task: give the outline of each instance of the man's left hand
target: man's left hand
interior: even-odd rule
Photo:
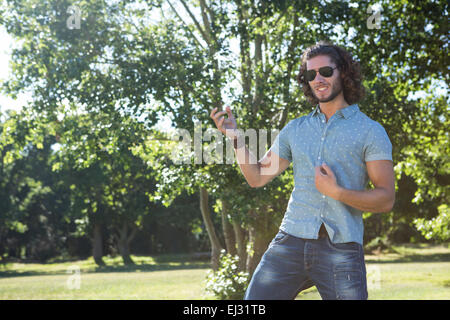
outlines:
[[[318,191],[323,194],[337,200],[338,195],[340,186],[337,183],[336,178],[333,172],[330,167],[324,163],[320,166],[315,167],[315,184]]]

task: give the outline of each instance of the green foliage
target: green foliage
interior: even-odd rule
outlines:
[[[364,246],[364,249],[368,251],[379,250],[383,250],[388,249],[391,245],[386,235],[382,236],[381,236],[373,238],[371,241]]]
[[[450,240],[450,207],[445,204],[438,207],[439,215],[431,220],[426,220],[422,218],[415,219],[414,222],[417,229],[422,232],[426,239],[430,240],[432,239],[444,242]]]
[[[450,202],[450,145],[448,131],[450,120],[448,117],[448,105],[446,96],[439,96],[431,92],[437,88],[430,87],[427,91],[427,97],[416,102],[420,106],[417,121],[410,123],[404,123],[403,127],[405,131],[409,136],[409,141],[402,149],[402,153],[403,159],[397,163],[396,168],[397,178],[403,173],[409,176],[413,177],[417,185],[415,196],[412,201],[418,204],[423,204],[424,200],[432,199],[438,204]]]
[[[270,213],[269,225],[278,226],[293,187],[292,168],[263,188],[250,189],[236,165],[199,164],[175,165],[169,158],[172,142],[151,128],[161,115],[169,117],[177,128],[187,129],[193,137],[194,122],[199,121],[205,129],[213,125],[207,114],[215,106],[231,105],[241,129],[280,129],[290,120],[308,113],[312,107],[305,100],[295,81],[301,54],[306,47],[320,40],[329,39],[349,49],[361,62],[367,95],[360,105],[362,110],[385,127],[393,143],[393,154],[397,179],[397,205],[391,214],[368,216],[366,228],[367,241],[381,236],[390,238],[417,219],[423,231],[438,225],[444,230],[446,218],[431,220],[436,214],[438,206],[449,202],[449,179],[448,102],[446,96],[436,94],[438,85],[446,89],[448,84],[447,59],[448,55],[447,34],[448,6],[446,1],[381,1],[381,29],[367,29],[369,1],[327,1],[326,5],[312,1],[209,2],[202,10],[203,2],[185,0],[186,5],[204,13],[196,19],[201,26],[182,20],[162,1],[44,1],[4,0],[0,6],[0,22],[17,41],[11,58],[12,74],[1,86],[12,97],[28,89],[34,97],[29,110],[20,114],[10,113],[0,127],[0,243],[18,239],[20,244],[31,242],[32,226],[41,225],[39,233],[45,234],[45,228],[64,233],[69,223],[71,232],[80,236],[88,235],[94,221],[106,224],[108,229],[132,230],[141,228],[155,201],[169,207],[182,193],[194,194],[200,185],[216,198],[229,199],[229,218],[247,227],[259,219],[249,219],[249,211]],[[74,3],[82,12],[81,28],[72,30],[66,28],[67,8]],[[152,21],[160,9],[167,8],[159,21]],[[185,224],[199,231],[198,221],[191,224],[183,220]]]
[[[207,291],[213,293],[219,300],[242,300],[249,282],[249,274],[238,270],[239,258],[231,255],[222,250],[220,257],[219,266],[218,270],[214,272],[211,270],[208,271],[206,288]]]

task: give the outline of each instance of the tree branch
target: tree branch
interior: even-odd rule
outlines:
[[[251,85],[252,63],[251,65],[249,38],[247,26],[248,24],[248,15],[247,8],[242,3],[240,0],[236,3],[238,7],[238,30],[240,42],[240,58],[241,62],[240,69],[242,85],[244,101],[247,106],[250,107],[252,102],[251,91]]]
[[[206,12],[207,10],[210,14],[210,19],[211,17],[211,11],[207,6],[205,2],[205,0],[200,0],[201,12],[202,18],[206,33],[205,33],[208,37],[210,45],[211,43],[212,45],[211,40],[213,37],[216,44],[216,40],[213,33],[211,29],[211,22],[213,22],[209,20],[207,15]]]
[[[290,106],[292,102],[291,101],[290,87],[292,70],[295,63],[294,58],[295,49],[298,43],[296,34],[297,34],[296,30],[299,25],[298,15],[294,12],[293,20],[293,24],[292,39],[288,47],[286,55],[286,61],[288,61],[285,80],[284,81],[283,99],[286,105]],[[285,107],[280,118],[279,129],[285,122],[290,108]]]
[[[187,28],[189,33],[190,33],[196,42],[204,49],[204,47],[195,35],[190,29],[189,27],[184,21],[170,2],[170,1],[167,0],[168,3],[172,10],[181,21]]]
[[[184,0],[180,0],[180,1],[191,18],[196,26],[198,30],[201,34],[203,38],[207,43],[209,45],[211,44],[208,36],[202,28],[192,12],[191,11],[188,6]]]

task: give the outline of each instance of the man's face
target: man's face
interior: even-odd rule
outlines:
[[[331,101],[337,97],[342,91],[342,86],[341,81],[340,74],[337,68],[335,70],[336,65],[332,62],[329,56],[324,55],[320,55],[310,59],[306,61],[307,70],[316,70],[316,75],[315,79],[309,82],[311,88],[314,95],[318,101],[323,103]],[[323,77],[319,72],[320,67],[330,66],[334,69],[331,77]]]

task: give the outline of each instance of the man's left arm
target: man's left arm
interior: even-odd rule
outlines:
[[[374,186],[374,189],[368,190],[352,190],[346,189],[338,185],[334,174],[330,168],[325,164],[320,167],[316,167],[315,179],[316,187],[320,192],[334,199],[342,202],[350,206],[366,212],[388,212],[392,210],[395,200],[395,177],[392,160],[376,160],[366,162],[366,165],[369,178]]]

